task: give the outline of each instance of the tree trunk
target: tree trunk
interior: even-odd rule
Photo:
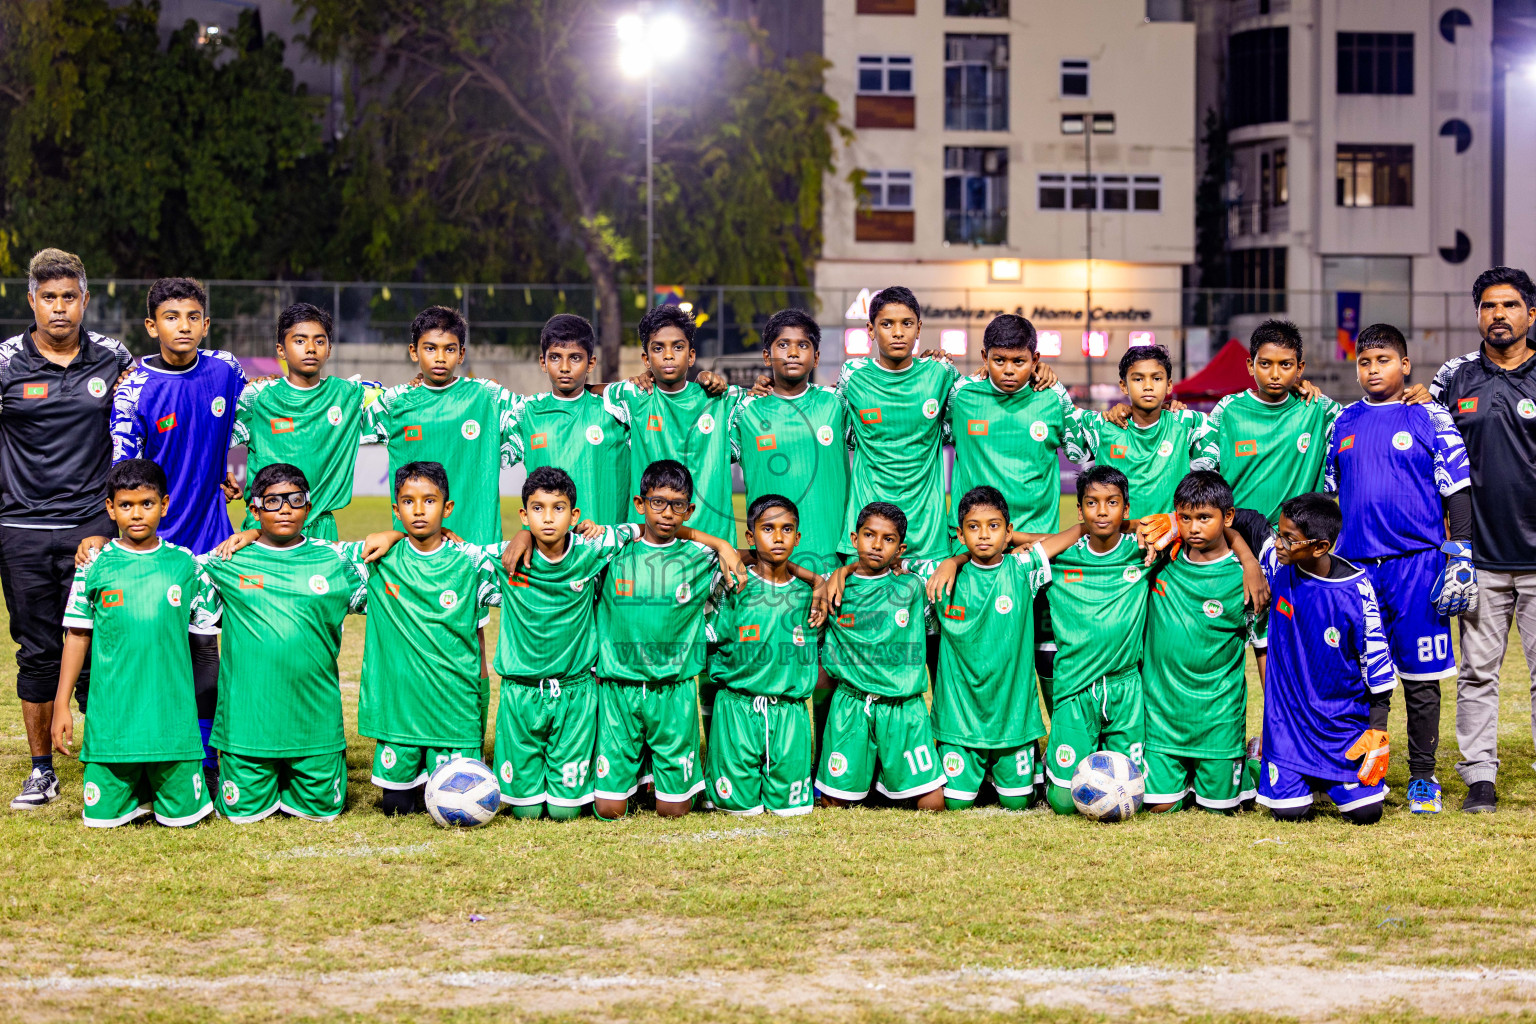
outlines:
[[[620,351],[622,339],[622,315],[615,272],[612,263],[606,259],[593,260],[589,257],[588,262],[591,270],[597,305],[598,324],[596,325],[601,355],[601,373],[603,382],[613,382],[620,379]]]

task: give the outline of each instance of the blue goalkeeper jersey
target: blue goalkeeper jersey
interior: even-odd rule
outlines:
[[[1268,622],[1268,656],[1264,680],[1263,757],[1300,774],[1326,780],[1355,781],[1358,766],[1345,755],[1369,725],[1370,694],[1391,690],[1396,684],[1388,643],[1382,630],[1375,592],[1363,571],[1335,556],[1332,576],[1324,579],[1278,562],[1272,540],[1266,543],[1259,557],[1273,592]]]
[[[1446,538],[1441,499],[1470,485],[1469,463],[1462,439],[1447,410],[1435,404],[1372,403],[1363,399],[1345,407],[1334,424],[1325,461],[1325,489],[1338,495],[1344,523],[1335,549],[1344,559],[1379,559],[1439,548]]]
[[[159,527],[160,536],[199,555],[209,552],[232,533],[221,485],[227,473],[227,454],[237,400],[247,381],[237,358],[225,351],[199,350],[196,361],[187,369],[168,368],[158,355],[148,357],[122,381],[115,394],[111,426],[114,463],[131,458],[149,458],[166,473],[170,495],[169,508]]]

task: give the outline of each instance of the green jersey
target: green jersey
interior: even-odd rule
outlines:
[[[226,560],[209,554],[198,560],[217,592],[223,630],[218,702],[210,743],[218,750],[244,756],[293,758],[343,751],[346,745],[337,664],[345,615],[366,609],[366,576],[333,545],[319,540],[303,540],[289,547],[274,547],[258,540]]]
[[[871,578],[854,573],[848,576],[839,614],[827,624],[822,660],[828,674],[840,683],[845,683],[866,694],[887,697],[909,697],[927,690],[926,653],[927,604],[923,574],[911,572],[899,575],[889,570]]]
[[[708,666],[711,680],[745,696],[785,697],[800,702],[812,696],[818,676],[818,631],[806,624],[811,610],[812,588],[804,581],[792,578],[785,584],[774,584],[749,570],[747,583],[737,592],[716,581],[716,610],[707,618],[706,633],[711,649]]]
[[[1129,481],[1128,515],[1135,517],[1173,511],[1173,495],[1177,486],[1201,454],[1206,422],[1205,414],[1192,410],[1177,412],[1164,410],[1150,427],[1141,427],[1132,420],[1123,427],[1116,427],[1096,411],[1082,411],[1083,426],[1096,463],[1121,470]]]
[[[843,541],[849,482],[849,450],[853,441],[847,406],[833,389],[810,384],[799,396],[785,397],[776,394],[746,397],[738,404],[729,431],[733,455],[742,468],[748,506],[763,494],[779,494],[797,503],[801,537],[794,560],[821,573],[836,567],[838,545]]]
[[[628,425],[608,410],[602,398],[584,390],[572,399],[562,398],[551,392],[513,398],[513,429],[510,436],[514,461],[521,461],[528,472],[544,466],[554,466],[568,472],[577,488],[576,502],[583,517],[601,525],[624,523],[631,519],[632,497]]]
[[[1046,734],[1034,675],[1033,596],[1051,581],[1052,568],[1038,544],[1029,550],[1008,554],[997,565],[983,566],[971,561],[959,570],[952,594],[934,607],[941,640],[932,711],[936,740],[976,749],[998,749],[1024,745]]]
[[[377,740],[434,748],[478,748],[483,741],[483,713],[488,705],[488,683],[480,677],[481,663],[476,630],[489,618],[481,611],[498,601],[497,565],[481,547],[445,541],[424,555],[407,540],[396,543],[384,557],[366,568],[368,623],[362,666],[357,731]],[[362,565],[362,541],[338,548],[355,564]]]
[[[351,502],[358,445],[384,442],[385,438],[377,418],[376,399],[381,392],[377,384],[328,376],[312,388],[302,389],[283,378],[253,382],[245,387],[238,399],[230,446],[247,446],[247,499],[250,483],[262,467],[275,463],[289,463],[299,468],[309,482],[313,517],[344,507]]]
[[[1209,415],[1199,441],[1201,451],[1191,468],[1218,469],[1232,487],[1236,507],[1263,511],[1272,526],[1278,523],[1280,505],[1291,497],[1323,489],[1325,463],[1333,426],[1342,407],[1324,396],[1309,403],[1289,393],[1280,403],[1265,403],[1251,389],[1223,398]]]
[[[940,359],[916,359],[903,371],[888,370],[874,358],[854,358],[844,363],[836,389],[850,407],[855,438],[848,503],[840,541],[840,551],[852,554],[851,537],[859,510],[871,502],[884,501],[897,505],[908,518],[906,546],[908,557],[918,560],[944,558],[949,552],[942,473],[943,411],[950,392],[959,375],[953,366]]]
[[[705,667],[705,607],[718,558],[714,549],[693,541],[675,540],[661,546],[641,538],[621,549],[610,564],[598,603],[599,678],[634,683],[648,682],[667,683],[695,677]]]
[[[378,419],[389,453],[389,483],[392,491],[395,472],[410,461],[440,462],[447,476],[453,509],[442,524],[469,543],[486,546],[502,539],[499,469],[513,464],[512,419],[513,400],[508,392],[492,380],[460,377],[442,387],[399,385],[384,392],[379,401]],[[396,518],[393,528],[404,531]]]
[[[729,427],[731,416],[744,391],[735,385],[718,397],[711,397],[696,382],[686,382],[680,391],[671,394],[654,386],[648,393],[624,380],[609,386],[604,393],[605,406],[615,418],[630,426],[630,481],[636,494],[645,469],[656,460],[673,459],[684,465],[693,477],[695,511],[686,525],[705,534],[739,544],[742,534],[735,520]],[[638,523],[644,520],[631,501],[627,514],[628,521]]]
[[[1087,441],[1080,428],[1081,417],[1066,389],[1059,384],[1038,392],[1027,385],[1013,395],[1000,392],[988,378],[963,377],[950,389],[944,423],[952,438],[955,454],[951,485],[951,512],[957,515],[960,499],[975,486],[990,485],[1002,490],[1015,531],[1030,533],[1054,533],[1060,529],[1061,484],[1057,450],[1064,450],[1069,460],[1078,464],[1088,460]]]
[[[1245,611],[1242,568],[1234,553],[1212,562],[1192,562],[1184,551],[1154,571],[1147,616],[1143,684],[1146,714],[1146,749],[1187,757],[1217,759],[1243,757],[1246,734],[1246,683],[1244,669],[1244,645],[1257,642],[1252,617]]]
[[[1057,704],[1105,679],[1137,670],[1143,652],[1148,586],[1142,553],[1133,535],[1123,533],[1115,547],[1103,554],[1094,553],[1086,536],[1054,559],[1049,599],[1052,626],[1058,650],[1054,666],[1053,701]]]
[[[598,579],[622,547],[639,536],[641,528],[630,523],[606,528],[600,538],[592,542],[572,531],[563,555],[553,562],[535,547],[527,570],[519,570],[500,582],[501,624],[493,667],[504,680],[527,683],[548,679],[565,680],[589,674],[598,657],[595,598]],[[505,544],[492,548],[490,553],[499,560]]]
[[[92,631],[90,658],[90,709],[80,755],[80,761],[130,763],[199,760],[203,758],[187,633],[218,634],[217,598],[191,551],[162,539],[154,549],[135,552],[115,540],[97,551],[87,565],[76,572],[62,621],[65,627]]]

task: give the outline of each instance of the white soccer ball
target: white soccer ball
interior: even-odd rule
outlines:
[[[500,808],[500,790],[494,771],[481,761],[467,758],[455,758],[437,767],[430,775],[425,786],[424,802],[431,817],[441,826],[471,828],[486,824],[495,817]]]
[[[1130,819],[1142,806],[1145,788],[1144,778],[1139,768],[1128,756],[1112,751],[1098,751],[1083,759],[1075,770],[1071,783],[1071,794],[1075,806],[1082,815],[1094,821],[1115,822]]]

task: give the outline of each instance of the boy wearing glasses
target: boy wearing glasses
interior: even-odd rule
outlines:
[[[260,525],[254,540],[245,535],[199,561],[217,591],[225,628],[219,703],[213,724],[212,744],[220,753],[221,781],[214,805],[230,822],[255,822],[278,812],[317,821],[331,820],[343,810],[347,785],[346,749],[337,664],[344,616],[363,613],[366,606],[366,568],[342,555],[336,545],[304,536],[311,505],[309,481],[298,468],[285,462],[265,465],[252,480],[250,509]]]

